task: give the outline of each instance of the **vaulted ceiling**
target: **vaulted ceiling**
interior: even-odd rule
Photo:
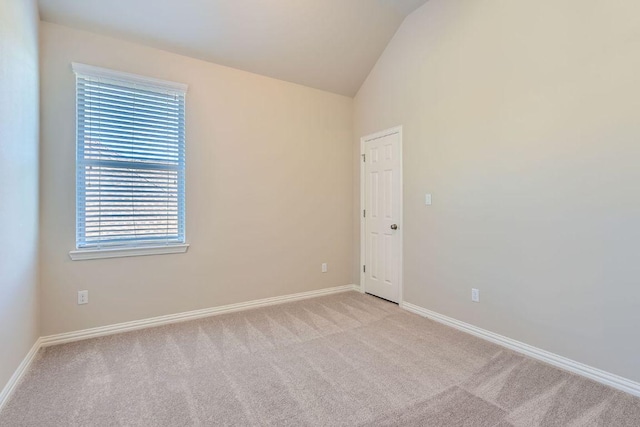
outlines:
[[[39,0],[40,14],[42,20],[108,35],[248,71],[348,96],[355,94],[404,18],[427,0],[108,0]]]

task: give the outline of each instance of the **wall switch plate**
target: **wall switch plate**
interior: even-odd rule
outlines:
[[[90,301],[89,300],[88,290],[84,290],[82,291],[78,291],[78,305],[85,304],[86,304]]]
[[[432,195],[430,194],[426,194],[425,197],[425,205],[432,205]]]
[[[472,301],[475,302],[479,302],[479,289],[472,288]]]
[[[328,267],[327,263],[322,263],[321,268],[322,273],[326,273],[328,271]]]

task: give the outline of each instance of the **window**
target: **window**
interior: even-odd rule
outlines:
[[[71,253],[72,259],[82,259],[186,251],[185,238],[185,105],[186,85],[161,81],[80,64],[73,64],[76,80],[77,111],[76,184],[76,250]]]

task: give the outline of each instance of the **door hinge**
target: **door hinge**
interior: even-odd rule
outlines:
[[[366,154],[362,154],[363,163],[364,162],[366,162]]]
[[[363,217],[367,218],[366,217],[366,210],[363,210]]]
[[[366,265],[363,265],[363,273],[366,273]]]

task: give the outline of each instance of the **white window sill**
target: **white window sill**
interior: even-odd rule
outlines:
[[[186,253],[190,244],[175,244],[173,245],[152,246],[144,247],[110,248],[96,249],[83,249],[71,251],[69,252],[70,258],[74,261],[97,259],[152,255]]]

